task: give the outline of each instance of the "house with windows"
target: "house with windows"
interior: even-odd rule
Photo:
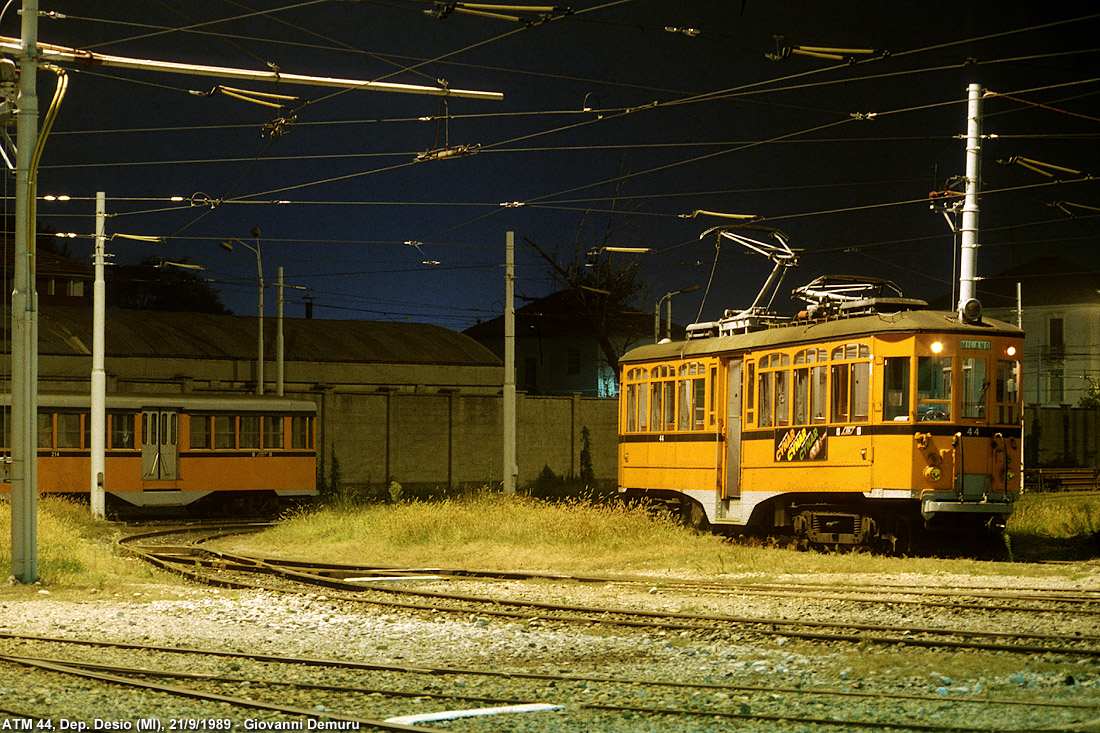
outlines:
[[[978,282],[977,293],[986,316],[1013,323],[1020,318],[1025,334],[1023,361],[1023,402],[1048,407],[1079,404],[1091,381],[1100,379],[1100,273],[1063,258],[1045,257]]]
[[[593,397],[615,397],[618,393],[615,365],[609,364],[594,327],[579,310],[571,291],[559,291],[528,303],[515,311],[515,332],[516,388],[531,395],[577,394]],[[606,319],[606,335],[617,356],[621,356],[631,349],[653,341],[654,317],[651,313],[627,311],[608,315]],[[504,355],[504,317],[500,316],[467,329],[464,334],[473,338],[502,359]],[[683,329],[673,326],[674,338],[683,338]]]
[[[40,306],[47,305],[91,306],[94,269],[91,265],[69,258],[46,249],[38,248],[35,255],[36,290]],[[4,258],[0,272],[2,276],[6,301],[10,303],[15,259],[15,244],[9,240],[4,251]]]

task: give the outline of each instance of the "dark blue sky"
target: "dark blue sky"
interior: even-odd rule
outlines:
[[[332,2],[40,0],[40,9],[68,16],[40,20],[40,41],[126,56],[322,75],[500,91],[504,101],[479,101],[236,82],[227,85],[299,97],[280,112],[210,91],[219,80],[102,68],[71,67],[70,87],[43,156],[38,193],[72,195],[70,202],[40,202],[39,220],[57,230],[92,234],[95,190],[106,190],[112,232],[170,236],[166,246],[112,241],[118,262],[159,255],[207,266],[228,307],[241,314],[255,313],[255,258],[245,249],[223,252],[217,242],[258,229],[267,277],[283,264],[288,282],[311,288],[319,317],[428,321],[459,329],[502,312],[505,231],[517,232],[518,294],[535,298],[555,288],[545,265],[522,241],[527,237],[566,261],[594,246],[648,246],[641,271],[648,288],[645,310],[663,293],[696,283],[703,288],[675,300],[677,321],[715,318],[723,309],[748,305],[770,267],[724,243],[711,279],[716,245],[697,236],[717,220],[678,218],[697,209],[758,214],[804,251],[788,287],[824,274],[865,274],[895,279],[911,296],[932,298],[952,289],[952,237],[943,217],[928,210],[927,193],[964,169],[965,91],[971,81],[1010,96],[987,99],[984,158],[979,274],[990,274],[1054,252],[1100,270],[1097,241],[1100,187],[1094,180],[1033,187],[1047,178],[997,161],[1018,155],[1100,175],[1100,17],[1085,19],[1090,4],[914,3],[616,2],[578,4],[569,17],[530,26],[454,13],[440,20],[422,2]],[[874,49],[890,53],[854,64],[796,55],[771,61],[792,45]],[[481,146],[476,155],[415,163],[416,154],[447,145]],[[46,109],[54,87],[53,73],[39,76],[40,109]],[[264,123],[294,115],[280,136],[264,136]],[[19,35],[14,6],[0,22],[5,35]],[[84,257],[89,240],[76,239],[72,251]],[[1048,205],[1068,201],[1076,219]],[[290,292],[289,316],[303,313]]]

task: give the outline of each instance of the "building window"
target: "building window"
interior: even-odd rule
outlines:
[[[566,351],[567,363],[567,373],[570,375],[577,375],[581,374],[581,354],[580,350],[574,349],[570,349]]]
[[[1048,321],[1048,334],[1049,356],[1052,358],[1064,358],[1065,352],[1064,329],[1064,318],[1060,317],[1050,317]]]
[[[1064,381],[1064,371],[1061,369],[1051,369],[1049,373],[1048,392],[1048,401],[1060,404],[1065,402]]]

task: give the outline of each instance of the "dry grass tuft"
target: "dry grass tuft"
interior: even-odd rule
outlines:
[[[153,581],[166,583],[166,578],[139,561],[118,556],[112,542],[115,532],[111,525],[93,520],[87,504],[56,496],[43,496],[39,498],[37,514],[37,569],[41,585],[47,587],[79,587],[109,590],[120,586]],[[11,501],[0,502],[0,549],[0,579],[11,576]]]

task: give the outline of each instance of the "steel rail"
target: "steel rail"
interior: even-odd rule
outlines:
[[[89,670],[97,673],[83,676],[160,691],[181,690],[189,696],[234,704],[241,699],[187,688],[141,683],[118,674],[236,684],[243,683],[296,687],[300,689],[400,697],[442,699],[495,704],[516,704],[531,702],[523,699],[476,696],[419,690],[399,690],[309,683],[126,667],[99,663],[1,654],[0,659],[57,671]],[[886,693],[824,690],[797,688],[609,679],[605,678],[445,668],[436,668],[431,674],[477,675],[534,680],[581,681],[617,685],[717,689],[757,692],[786,692],[804,695],[834,695],[937,702],[959,702],[984,705],[999,704],[1033,707],[1047,706],[1063,708],[1100,709],[1100,703],[1087,703],[1044,701],[1025,701]],[[800,723],[823,726],[844,726],[885,730],[955,731],[962,733],[1018,733],[1014,729],[959,726],[951,724],[916,724],[909,722],[873,721],[684,708],[586,703],[571,703],[563,707],[576,710],[643,713],[656,715],[701,716],[735,720]],[[279,706],[248,699],[245,706],[259,709],[358,722],[385,730],[429,731],[434,729],[404,726],[362,718],[352,718],[334,713],[318,713],[288,706]],[[1054,732],[1080,730],[1077,723],[1064,727],[1049,727],[1043,729]]]
[[[1100,709],[1100,701],[1015,700],[1006,698],[978,698],[955,695],[924,695],[913,693],[882,692],[768,685],[751,685],[709,682],[672,681],[573,674],[557,674],[458,667],[435,667],[366,663],[348,660],[293,657],[196,648],[166,647],[129,643],[0,633],[0,638],[21,641],[90,647],[117,648],[129,651],[145,651],[153,653],[192,654],[292,665],[333,667],[359,671],[426,675],[433,677],[448,676],[477,676],[535,681],[556,681],[622,685],[630,687],[641,686],[760,693],[780,692],[804,695],[907,700],[931,702],[952,702],[1030,707],[1066,707],[1084,709]],[[43,658],[43,660],[107,671],[133,669],[134,672],[159,676],[204,677],[203,673],[168,672],[143,668],[123,668],[101,663]],[[232,682],[248,681],[303,686],[303,683],[257,679],[225,678],[210,677]],[[426,696],[431,693],[419,691],[411,694]],[[320,684],[321,690],[330,687]]]
[[[380,730],[401,731],[412,733],[445,733],[439,729],[405,725],[329,712],[320,712],[308,709],[263,702],[251,699],[203,692],[189,688],[130,679],[116,675],[84,669],[65,663],[48,662],[26,657],[0,655],[0,661],[31,667],[47,671],[162,693],[199,700],[310,718],[356,723]]]

